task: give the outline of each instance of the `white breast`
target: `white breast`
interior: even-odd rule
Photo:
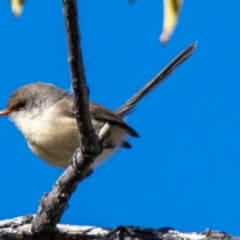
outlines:
[[[48,108],[40,113],[32,112],[32,114],[28,114],[24,115],[24,111],[22,114],[18,114],[14,120],[15,123],[20,131],[22,132],[26,139],[30,148],[38,157],[54,166],[66,168],[69,164],[69,161],[72,156],[74,152],[79,146],[79,139],[77,129],[76,120],[73,118],[59,114],[53,106]],[[112,148],[105,149],[101,155],[95,160],[94,167],[98,166],[101,163],[115,153],[119,146],[123,141],[127,135],[120,128],[116,127],[111,127],[111,135],[105,140],[103,144],[107,146],[109,142],[114,142],[116,145],[116,147],[111,149]],[[95,121],[93,121],[93,125],[96,130],[100,129],[102,125]]]

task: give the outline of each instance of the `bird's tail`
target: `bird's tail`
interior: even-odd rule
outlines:
[[[184,50],[176,57],[162,70],[151,80],[141,89],[134,95],[124,104],[114,112],[120,116],[123,117],[127,115],[134,110],[135,107],[138,102],[157,86],[165,80],[175,69],[175,68],[189,58],[193,53],[196,47],[197,43],[197,41],[189,46]]]

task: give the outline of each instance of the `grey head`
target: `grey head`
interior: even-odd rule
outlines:
[[[12,93],[8,101],[6,110],[8,110],[8,116],[14,121],[17,115],[21,114],[35,114],[33,113],[37,111],[40,112],[44,109],[52,105],[62,99],[69,96],[69,94],[68,93],[53,85],[39,82],[23,86]]]

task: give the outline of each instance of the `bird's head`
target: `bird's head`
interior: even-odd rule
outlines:
[[[12,93],[8,101],[7,106],[4,110],[0,111],[0,116],[8,116],[11,120],[16,121],[20,118],[25,118],[23,117],[39,114],[43,110],[47,108],[56,102],[69,95],[68,93],[60,89],[53,85],[39,82],[40,83],[35,83],[23,86]]]

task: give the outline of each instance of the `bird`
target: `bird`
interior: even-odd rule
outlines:
[[[8,100],[6,108],[0,112],[0,116],[8,116],[14,123],[24,136],[29,147],[33,153],[41,159],[56,167],[65,168],[69,166],[69,161],[80,144],[77,125],[74,112],[74,95],[49,83],[37,82],[22,86],[12,93]],[[161,71],[139,91],[116,111],[112,111],[96,103],[90,102],[89,107],[93,129],[98,132],[106,122],[110,125],[110,134],[102,141],[103,151],[95,160],[93,164],[94,169],[116,152],[120,147],[127,148],[131,148],[131,146],[126,140],[127,136],[139,137],[139,134],[124,120],[125,116],[132,112],[138,102],[160,83],[180,64],[191,56],[197,44],[193,43],[183,51],[175,58]]]

